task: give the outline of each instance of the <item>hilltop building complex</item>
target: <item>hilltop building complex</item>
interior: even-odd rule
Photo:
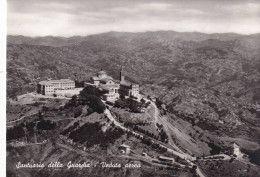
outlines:
[[[139,86],[138,84],[134,84],[127,81],[126,81],[123,73],[123,69],[121,66],[120,75],[120,79],[119,81],[114,79],[101,69],[102,70],[98,72],[96,76],[92,76],[90,79],[90,83],[85,82],[85,86],[88,85],[92,85],[106,92],[102,95],[104,100],[113,102],[120,98],[120,94],[127,96],[139,98]],[[75,88],[75,83],[73,80],[67,79],[62,79],[60,80],[46,80],[42,81],[37,84],[37,93],[48,96],[63,96],[70,97],[73,95],[78,95],[83,88]]]
[[[139,85],[135,84],[133,84],[125,80],[123,73],[123,69],[121,66],[120,75],[120,81],[116,80],[115,80],[110,76],[108,76],[106,72],[101,69],[102,70],[98,72],[96,76],[91,77],[90,80],[91,84],[94,85],[99,88],[107,91],[107,93],[103,95],[104,100],[113,102],[117,100],[119,98],[120,94],[127,96],[139,97]],[[85,85],[88,84],[90,83],[85,83]]]

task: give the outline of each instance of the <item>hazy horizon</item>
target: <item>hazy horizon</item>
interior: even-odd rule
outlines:
[[[189,0],[163,0],[159,1],[153,0],[132,0],[131,2],[126,0],[77,0],[73,1],[65,0],[25,0],[7,0],[7,35],[20,35],[32,37],[55,36],[65,37],[78,36],[85,36],[113,31],[127,32],[165,31],[188,32],[197,32],[209,34],[216,33],[220,33],[255,34],[260,33],[260,2],[255,0],[199,0],[195,1]]]
[[[199,33],[208,35],[221,34],[227,34],[244,35],[244,36],[255,35],[260,34],[260,33],[245,34],[229,32],[225,33],[207,33],[196,31],[190,31],[192,32],[185,31],[181,32],[172,30],[157,30],[155,31],[143,31],[137,32],[123,31],[125,32],[119,31],[111,31],[96,33],[84,35],[78,35],[66,36],[52,35],[36,36],[32,36],[17,34],[7,34],[7,36],[20,36],[33,38],[48,37],[58,37],[63,38],[80,37],[85,37],[95,35],[110,33],[134,33],[132,34],[140,33],[157,32],[168,32],[185,33]]]

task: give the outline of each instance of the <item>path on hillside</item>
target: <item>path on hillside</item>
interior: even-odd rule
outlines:
[[[179,152],[182,154],[184,154],[184,153],[174,142],[170,133],[169,129],[174,130],[173,132],[180,134],[182,133],[178,132],[177,131],[179,130],[174,127],[166,120],[160,116],[159,111],[155,103],[151,101],[149,102],[151,102],[151,106],[152,106],[154,110],[154,114],[153,116],[155,123],[162,124],[164,129],[165,129],[165,133],[167,134],[169,140],[169,144]],[[146,99],[144,100],[148,101],[150,100]]]
[[[130,131],[131,132],[135,135],[137,135],[141,137],[141,138],[145,137],[141,134],[139,133],[134,132],[136,131],[130,130],[130,129],[125,127],[115,120],[115,119],[112,115],[110,111],[107,108],[104,112],[111,121],[117,126],[126,131]],[[178,156],[183,159],[190,158],[189,155],[183,154],[185,153],[180,153],[170,148],[165,146],[165,145],[160,143],[160,142],[153,140],[151,141],[154,143],[156,143],[161,144],[159,145],[165,148],[167,148],[167,151],[177,156]]]
[[[167,134],[169,142],[169,146],[170,145],[178,151],[178,152],[183,153],[174,142],[170,134],[169,133],[168,129],[167,124],[164,123],[166,122],[162,122],[162,121],[158,119],[160,117],[158,108],[157,107],[155,103],[145,98],[143,98],[146,102],[150,102],[150,104],[151,102],[150,107],[152,107],[154,111],[153,112],[154,114],[150,116],[153,118],[154,118],[154,123],[155,127],[157,127],[157,123],[160,124],[162,124],[164,129],[167,131],[165,133]]]
[[[171,145],[175,147],[179,152],[173,150],[169,148],[167,148],[167,151],[172,153],[184,159],[190,159],[195,160],[196,158],[186,153],[185,153],[178,148],[173,141],[170,134],[169,133],[168,128],[169,128],[182,137],[184,137],[182,133],[176,128],[169,123],[165,118],[160,116],[159,111],[156,105],[153,101],[150,101],[152,106],[154,107],[154,116],[155,122],[157,122],[159,121],[163,126],[164,127],[169,138],[169,142],[171,142]],[[196,169],[196,173],[201,177],[205,177],[202,172],[199,168],[198,166]],[[186,161],[193,166],[194,165],[196,165],[190,161]],[[187,140],[187,137],[183,138],[186,140]],[[179,153],[180,152],[182,153]]]
[[[187,142],[185,143],[191,146],[195,145],[194,144],[193,142],[192,144],[191,137],[186,134],[177,128],[168,121],[166,116],[160,116],[159,114],[159,119],[166,129],[170,129],[173,134],[174,134],[176,138],[181,139],[181,140]],[[178,151],[184,153],[183,151],[178,148],[180,147],[176,147],[180,150]],[[197,146],[196,147],[197,149]]]
[[[174,155],[186,160],[186,161],[192,166],[196,165],[194,163],[190,161],[191,160],[195,160],[196,158],[189,155],[190,154],[182,153],[178,152],[160,143],[155,141],[156,140],[152,140],[153,143],[155,143],[155,142],[159,144],[163,147],[166,148],[168,152],[173,154]],[[116,126],[117,126],[126,131],[130,131],[135,135],[137,135],[143,138],[144,136],[129,129],[125,127],[115,120],[115,119],[112,115],[110,111],[111,110],[105,109],[104,113],[107,115],[108,119],[110,119],[110,121],[112,121],[115,125]],[[205,177],[202,173],[198,167],[197,167],[196,171],[199,176],[201,177]],[[190,159],[189,161],[188,159],[189,159]]]
[[[20,118],[13,121],[9,121],[5,123],[14,123],[23,119],[27,117],[32,116],[38,114],[38,112],[34,113],[32,113],[28,115],[23,116]]]

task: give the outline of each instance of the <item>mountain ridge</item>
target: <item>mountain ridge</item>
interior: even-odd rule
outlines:
[[[251,127],[251,124],[259,125],[257,108],[260,98],[260,89],[259,85],[260,71],[260,36],[245,36],[226,38],[225,36],[220,39],[208,38],[204,40],[200,40],[200,35],[193,38],[181,35],[177,36],[169,35],[169,32],[155,32],[150,33],[133,34],[125,33],[106,33],[98,35],[88,36],[86,40],[77,43],[77,45],[70,45],[55,47],[49,46],[22,44],[13,44],[9,43],[7,46],[7,98],[14,98],[18,95],[28,92],[34,92],[38,81],[51,78],[56,79],[69,78],[80,81],[86,81],[99,70],[102,68],[110,75],[116,79],[119,79],[119,71],[122,64],[124,66],[126,79],[141,85],[141,92],[147,95],[152,95],[163,101],[172,113],[180,115],[190,121],[198,121],[209,120],[213,124],[220,124],[218,121],[227,123],[225,132],[229,130],[236,125],[236,119]],[[244,130],[248,137],[251,133],[242,128],[236,130],[240,136],[243,136]],[[256,141],[260,142],[260,130],[256,129],[254,137]]]
[[[210,34],[198,32],[187,32],[165,31],[157,31],[137,32],[138,33],[132,32],[119,32],[111,31],[105,33],[86,35],[88,36],[72,36],[68,37],[56,36],[46,36],[32,37],[20,35],[7,35],[7,42],[10,43],[19,44],[40,45],[54,46],[56,47],[70,45],[76,44],[86,40],[89,38],[102,35],[120,36],[129,35],[137,35],[141,36],[142,35],[149,34],[150,36],[157,35],[177,35],[183,38],[186,36],[186,40],[190,35],[191,39],[191,40],[195,40],[193,36],[197,36],[199,35],[201,37],[196,37],[197,39],[196,40],[203,40],[215,38],[216,39],[225,40],[229,40],[238,37],[244,37],[259,36],[260,34],[260,33],[246,35],[234,33],[214,33]]]

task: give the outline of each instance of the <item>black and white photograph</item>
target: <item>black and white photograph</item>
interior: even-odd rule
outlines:
[[[260,177],[260,0],[6,0],[6,27],[4,49],[6,68],[0,70],[1,77],[5,75],[5,98],[2,98],[5,109],[2,120],[5,142],[2,149],[5,153],[3,160],[6,165],[3,170],[6,177]]]

